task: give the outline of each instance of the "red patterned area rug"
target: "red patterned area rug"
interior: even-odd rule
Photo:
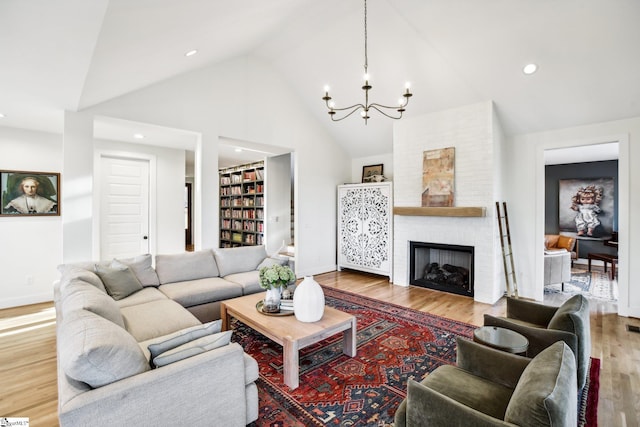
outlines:
[[[471,338],[475,326],[432,315],[332,288],[323,287],[327,305],[355,315],[357,319],[357,355],[352,358],[342,353],[342,333],[300,350],[300,386],[292,391],[282,381],[282,348],[278,345],[240,322],[233,320],[233,341],[240,343],[257,361],[260,368],[260,377],[257,382],[259,395],[259,419],[251,425],[256,427],[323,426],[392,426],[396,409],[406,396],[406,383],[409,378],[419,381],[441,364],[455,364],[456,336]]]

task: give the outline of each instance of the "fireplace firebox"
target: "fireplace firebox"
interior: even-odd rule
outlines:
[[[474,247],[423,242],[410,241],[410,257],[409,274],[410,284],[441,291],[473,297],[474,293]]]

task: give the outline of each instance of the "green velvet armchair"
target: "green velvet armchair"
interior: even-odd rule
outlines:
[[[566,301],[559,307],[555,307],[524,300],[511,298],[507,298],[507,318],[484,314],[484,325],[503,327],[517,332],[525,336],[530,341],[526,356],[533,357],[555,342],[560,340],[565,342],[575,354],[577,365],[577,381],[578,389],[582,391],[587,379],[590,361],[591,347],[589,302],[583,295],[575,295]]]
[[[564,342],[558,342],[549,347],[532,359],[496,350],[458,337],[457,366],[445,365],[438,367],[421,382],[409,380],[407,397],[401,404],[395,414],[395,427],[452,426],[568,426],[575,427],[577,423],[577,401],[575,356]]]

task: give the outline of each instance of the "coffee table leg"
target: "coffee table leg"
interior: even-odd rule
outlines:
[[[352,320],[351,328],[347,329],[343,332],[343,353],[351,357],[355,356],[357,352],[357,326],[356,319],[355,316]]]
[[[222,321],[221,327],[221,331],[227,331],[229,327],[229,320],[227,312],[226,305],[222,304],[220,306],[221,319]]]
[[[283,369],[284,383],[292,389],[299,387],[299,350],[297,341],[292,341],[290,337],[284,337],[283,342]]]

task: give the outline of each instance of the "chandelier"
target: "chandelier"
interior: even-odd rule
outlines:
[[[324,100],[332,121],[340,121],[348,117],[357,111],[362,110],[360,114],[367,124],[368,119],[370,118],[369,113],[372,109],[377,111],[385,116],[396,120],[401,118],[412,94],[410,91],[410,84],[406,83],[405,90],[398,102],[398,106],[388,106],[376,103],[369,103],[369,92],[373,86],[369,83],[368,64],[367,35],[367,0],[364,0],[364,84],[362,87],[365,93],[365,102],[352,105],[348,107],[340,108],[336,107],[329,93],[329,86],[324,87],[325,94],[322,99]]]

